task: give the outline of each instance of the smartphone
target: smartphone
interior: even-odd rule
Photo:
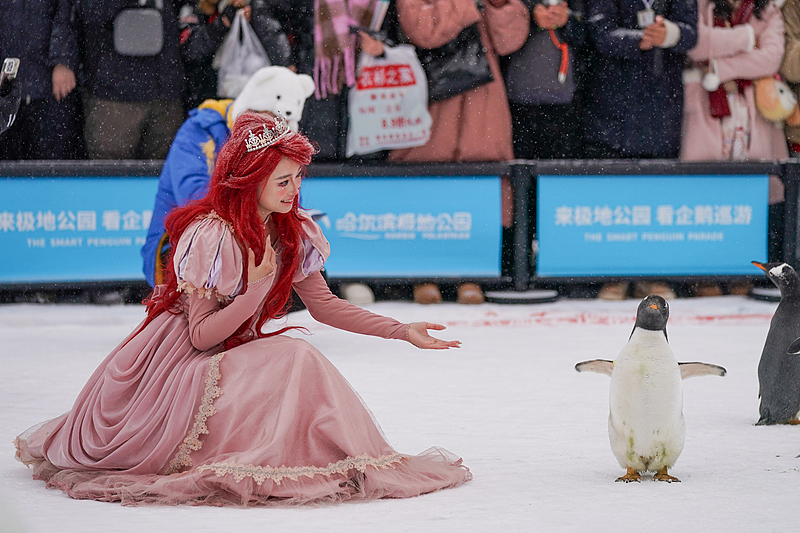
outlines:
[[[18,72],[20,61],[18,58],[6,58],[3,62],[2,69],[0,72],[0,96],[5,95],[10,89],[10,81],[16,78]]]

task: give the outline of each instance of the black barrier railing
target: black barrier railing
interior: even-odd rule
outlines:
[[[341,164],[311,164],[307,174],[309,178],[340,177],[366,178],[370,177],[437,176],[504,176],[510,179],[514,193],[513,261],[510,278],[503,278],[495,281],[510,283],[515,290],[525,290],[538,280],[531,269],[529,258],[531,252],[530,227],[528,204],[530,191],[535,188],[538,175],[560,176],[649,175],[702,175],[707,176],[720,175],[767,174],[782,177],[786,190],[783,259],[797,268],[799,262],[800,230],[798,219],[800,212],[800,160],[792,159],[784,162],[684,162],[673,160],[518,160],[502,163],[391,164],[387,163]],[[0,178],[9,177],[51,178],[85,176],[154,177],[160,173],[163,161],[20,161],[16,162],[0,162]],[[85,283],[57,284],[64,286],[81,286]]]
[[[50,178],[84,176],[89,177],[103,176],[116,177],[152,177],[160,174],[164,162],[159,160],[77,161],[59,160],[57,161],[28,161],[0,162],[0,177],[43,177]]]

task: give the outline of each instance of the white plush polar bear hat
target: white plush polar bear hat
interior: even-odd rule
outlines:
[[[287,121],[293,131],[298,131],[305,101],[314,91],[314,82],[310,76],[303,74],[298,74],[285,67],[277,66],[268,66],[260,69],[253,74],[247,82],[239,95],[235,98],[231,112],[234,121],[244,110],[265,111],[282,115]]]

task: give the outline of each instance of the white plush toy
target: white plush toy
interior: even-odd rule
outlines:
[[[285,67],[277,66],[269,66],[260,69],[253,74],[233,103],[232,113],[234,118],[245,110],[266,111],[281,115],[285,118],[293,131],[298,131],[298,124],[302,116],[305,101],[314,91],[314,82],[310,76],[303,74],[298,74]]]

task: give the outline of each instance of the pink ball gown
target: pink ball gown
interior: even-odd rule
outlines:
[[[33,475],[75,498],[122,502],[126,504],[261,505],[413,496],[464,483],[472,477],[457,457],[435,447],[419,455],[400,454],[388,444],[363,403],[336,368],[308,342],[284,335],[256,338],[226,351],[221,344],[246,320],[252,327],[270,292],[275,275],[249,283],[246,292],[242,287],[242,254],[229,225],[213,213],[189,225],[177,245],[174,262],[181,291],[180,313],[164,313],[122,342],[93,373],[68,413],[32,428],[16,439],[17,458],[34,468]],[[316,224],[304,217],[305,237],[293,287],[316,320],[348,331],[407,341],[409,326],[351,305],[331,294],[320,272],[330,247]]]

